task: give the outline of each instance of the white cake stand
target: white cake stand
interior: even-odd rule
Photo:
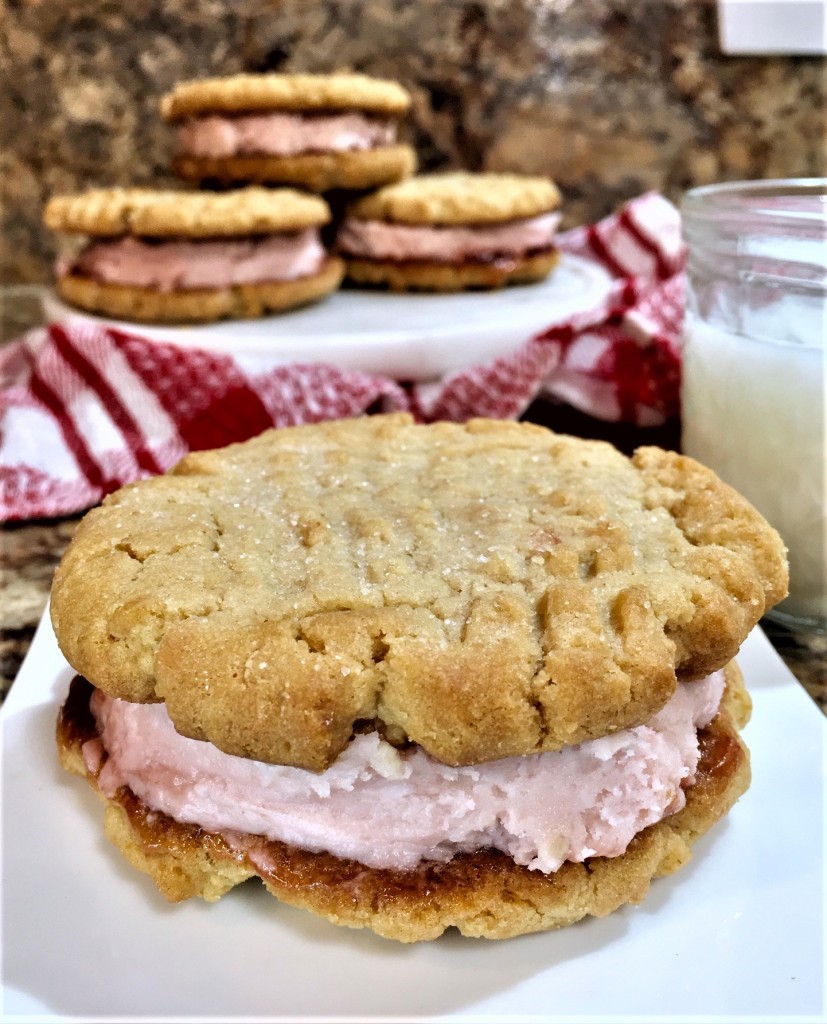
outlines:
[[[541,330],[595,307],[608,295],[613,279],[603,267],[577,256],[563,254],[557,267],[544,282],[489,292],[479,291],[442,295],[393,293],[345,289],[315,305],[259,320],[229,321],[194,327],[153,326],[98,318],[69,307],[48,290],[43,297],[44,316],[51,322],[112,326],[154,340],[231,354],[250,370],[296,362],[331,362],[343,367],[413,381],[430,381],[473,364],[482,363],[507,353]]]

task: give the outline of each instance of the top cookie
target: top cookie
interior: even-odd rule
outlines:
[[[786,567],[781,539],[749,504],[704,467],[674,453],[646,447],[629,460],[609,445],[554,434],[538,426],[500,421],[416,425],[404,414],[279,429],[221,450],[191,454],[168,474],[123,488],[85,517],[56,574],[50,608],[59,645],[74,668],[108,693],[133,701],[164,700],[177,730],[238,755],[320,771],[332,763],[357,728],[379,728],[394,742],[410,739],[446,763],[463,764],[557,748],[645,721],[669,699],[679,677],[698,677],[729,662],[762,612],[785,595]]]
[[[405,114],[411,103],[410,94],[397,82],[351,73],[337,73],[328,75],[300,74],[240,74],[232,77],[200,79],[179,83],[161,99],[161,114],[166,121],[173,122],[208,113],[240,113],[277,110],[292,111],[328,111],[359,110],[397,118]]]
[[[348,215],[357,219],[386,221],[400,224],[437,226],[487,224],[532,217],[557,209],[561,198],[558,189],[551,179],[507,174],[480,174],[461,171],[455,172],[414,176],[402,182],[386,186],[354,203],[348,210]]]
[[[157,190],[134,188],[109,188],[95,189],[76,195],[52,197],[45,208],[44,222],[52,231],[77,232],[95,236],[119,236],[125,234],[148,237],[229,237],[294,230],[326,224],[332,215],[324,199],[287,188],[270,189],[252,186],[224,193],[192,191]]]

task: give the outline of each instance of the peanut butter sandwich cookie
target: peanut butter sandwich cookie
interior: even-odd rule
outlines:
[[[536,282],[546,278],[559,258],[553,241],[559,222],[560,192],[549,179],[513,175],[459,172],[416,176],[367,196],[351,205],[337,236],[336,246],[347,262],[347,278],[360,284],[384,286],[396,291],[414,290],[444,292]]]
[[[340,286],[344,263],[324,249],[318,229],[331,218],[327,204],[320,198],[293,190],[250,187],[226,193],[111,188],[93,190],[80,195],[55,197],[46,205],[44,221],[51,230],[89,235],[91,239],[76,257],[57,262],[57,293],[70,304],[98,314],[140,322],[203,323],[224,319],[257,318],[318,300]]]
[[[179,83],[160,103],[163,119],[177,126],[178,150],[173,166],[177,174],[192,182],[215,181],[226,184],[246,182],[295,184],[320,193],[338,189],[357,190],[373,188],[402,179],[415,171],[415,153],[411,146],[396,142],[398,122],[410,107],[410,94],[398,83],[357,74],[341,73],[326,75],[300,74],[247,74]]]
[[[746,501],[696,461],[646,447],[629,459],[607,444],[566,437],[532,425],[487,420],[417,426],[404,414],[281,429],[221,450],[191,454],[169,473],[122,488],[84,518],[55,576],[50,610],[60,648],[78,673],[57,724],[63,766],[87,778],[106,805],[106,833],[170,900],[217,897],[255,875],[279,900],[405,942],[435,938],[450,926],[467,935],[501,938],[554,928],[644,899],[651,880],[686,863],[692,843],[726,813],[749,784],[749,756],[738,735],[751,706],[733,657],[757,619],[787,592],[785,550],[777,534]]]

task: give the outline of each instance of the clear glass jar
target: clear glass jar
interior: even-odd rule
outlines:
[[[682,203],[683,231],[689,250],[687,308],[681,402],[683,451],[707,465],[748,498],[778,530],[790,551],[790,595],[772,614],[776,618],[803,629],[827,630],[827,466],[825,459],[825,336],[827,332],[827,178],[727,183],[690,190]]]

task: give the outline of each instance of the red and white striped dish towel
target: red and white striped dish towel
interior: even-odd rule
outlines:
[[[122,484],[166,470],[191,450],[217,447],[253,436],[266,428],[357,415],[370,408],[411,411],[420,420],[518,417],[538,394],[547,394],[598,418],[654,426],[677,414],[685,259],[678,210],[659,195],[651,192],[632,201],[604,221],[560,235],[560,249],[603,263],[616,280],[608,297],[599,306],[549,327],[507,356],[456,372],[436,384],[411,385],[326,364],[293,364],[247,373],[231,356],[178,347],[129,334],[96,326],[46,326],[0,349],[0,511],[6,520],[61,516],[89,508]]]

